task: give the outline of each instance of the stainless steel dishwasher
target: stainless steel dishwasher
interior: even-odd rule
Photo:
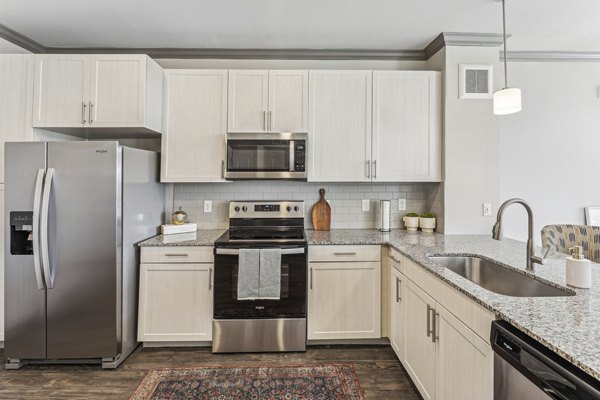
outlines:
[[[493,321],[491,332],[491,341],[494,352],[494,400],[545,400],[550,399],[569,400],[573,399],[582,400],[600,399],[600,381],[587,374],[550,350],[504,321]]]

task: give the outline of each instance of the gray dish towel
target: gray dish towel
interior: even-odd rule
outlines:
[[[259,286],[259,299],[266,299],[279,300],[281,291],[281,249],[275,248],[271,249],[260,249],[260,263]]]
[[[260,262],[260,249],[240,249],[239,254],[238,265],[237,300],[255,300],[259,298],[259,284]]]

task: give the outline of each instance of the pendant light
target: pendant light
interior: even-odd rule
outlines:
[[[506,25],[505,4],[505,0],[501,0],[502,2],[503,30],[503,35],[504,49],[503,53],[504,69],[504,88],[494,93],[493,98],[493,107],[495,115],[503,115],[512,114],[521,111],[521,90],[518,88],[512,88],[508,87],[507,70],[507,58],[506,35]]]

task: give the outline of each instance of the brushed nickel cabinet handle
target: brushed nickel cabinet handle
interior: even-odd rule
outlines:
[[[367,160],[366,163],[366,174],[367,178],[370,178],[370,171],[371,169],[370,164],[370,160]]]
[[[267,111],[263,111],[263,130],[266,131],[267,131]]]
[[[225,162],[226,161],[222,160],[221,168],[221,172],[222,178],[223,180],[225,177]]]
[[[432,309],[430,305],[428,303],[427,305],[427,337],[430,337],[433,332],[431,328],[431,321],[430,317]]]
[[[92,124],[93,122],[93,110],[94,106],[93,102],[90,101],[89,104],[89,123]]]
[[[400,261],[402,260],[397,259],[394,257],[390,255],[389,258],[393,261],[399,264],[403,263]]]
[[[354,252],[334,252],[334,255],[339,256],[354,256],[358,253]]]
[[[268,114],[268,130],[271,131],[272,129],[272,111],[269,111]]]
[[[377,162],[375,159],[373,162],[373,179],[376,179],[377,177]]]
[[[431,310],[433,311],[432,315],[433,323],[433,329],[432,342],[434,343],[439,340],[439,326],[438,321],[439,317],[439,313],[435,312],[435,310]]]
[[[310,271],[310,288],[312,291],[313,287],[313,269],[311,266]]]
[[[396,302],[398,303],[402,298],[401,299],[400,288],[401,281],[400,279],[396,277]]]
[[[190,256],[186,253],[176,254],[178,253],[166,253],[165,256],[170,257],[187,257]]]
[[[87,105],[85,101],[82,101],[82,124],[85,124],[86,122],[86,111]]]
[[[208,277],[209,284],[209,288],[208,286],[209,292],[212,288],[212,275],[213,269],[211,268],[209,268],[209,279]]]

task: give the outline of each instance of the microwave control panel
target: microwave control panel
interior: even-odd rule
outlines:
[[[305,163],[306,145],[305,140],[296,141],[294,145],[294,159],[295,163],[294,167],[294,171],[305,171]]]

